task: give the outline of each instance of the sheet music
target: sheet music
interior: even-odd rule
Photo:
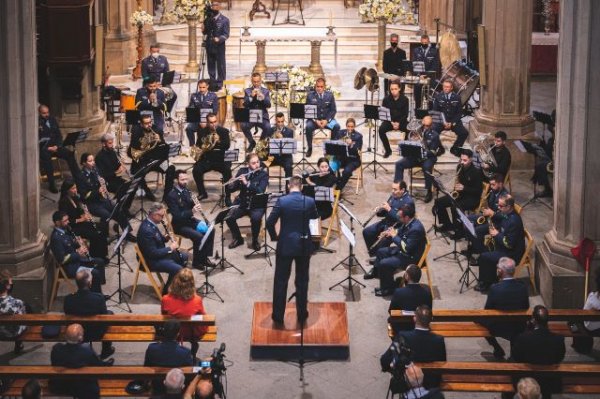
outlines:
[[[206,123],[206,119],[208,114],[213,112],[213,110],[209,108],[202,108],[199,110],[200,114],[200,122],[202,123]]]
[[[237,162],[239,158],[239,149],[229,149],[224,152],[224,161],[229,162]]]
[[[378,108],[379,116],[379,120],[386,121],[391,121],[391,116],[390,109],[386,107],[381,106]]]
[[[258,109],[250,109],[249,112],[249,122],[252,123],[262,123],[263,121],[262,115],[263,111]]]
[[[305,119],[316,119],[317,117],[317,105],[307,104],[304,107],[305,115]]]
[[[422,61],[413,61],[413,72],[416,73],[424,73],[425,71],[425,63]]]
[[[315,201],[322,201],[333,202],[334,200],[333,187],[315,186],[314,185],[315,195]]]
[[[355,247],[356,243],[356,239],[354,234],[350,229],[345,223],[343,220],[340,220],[340,224],[341,230],[343,234],[349,242],[352,247]]]
[[[464,212],[457,207],[457,213],[463,225],[465,226],[472,237],[477,237],[474,226],[468,218],[464,213]]]
[[[289,138],[273,139],[273,138],[269,140],[269,155],[280,155],[295,154],[297,147],[296,148],[297,142],[293,138]]]
[[[310,235],[312,236],[316,236],[320,235],[321,232],[319,230],[320,223],[320,219],[318,218],[316,219],[310,219],[309,222],[309,227]]]
[[[515,145],[519,150],[520,151],[524,153],[527,152],[526,148],[524,146],[521,141],[522,140],[516,140],[513,142]]]

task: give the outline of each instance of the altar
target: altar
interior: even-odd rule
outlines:
[[[320,60],[322,42],[326,41],[334,43],[334,55],[335,65],[337,68],[338,44],[338,40],[333,30],[326,27],[311,27],[291,28],[288,26],[274,26],[270,27],[244,27],[240,28],[239,55],[241,58],[241,47],[243,42],[254,42],[256,46],[256,62],[252,72],[264,73],[268,67],[266,63],[266,48],[267,42],[309,42],[311,47],[310,63],[307,70],[314,75],[319,76],[323,76],[323,69]]]

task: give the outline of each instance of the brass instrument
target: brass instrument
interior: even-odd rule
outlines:
[[[165,231],[165,238],[170,242],[175,242],[174,237],[174,233],[168,229],[168,228],[164,220],[159,221],[162,225]],[[177,254],[180,260],[183,261],[183,256],[179,249],[174,249]]]
[[[191,195],[193,203],[194,203],[195,207],[198,206],[198,210],[205,223],[208,225],[209,223],[209,221],[205,214],[201,208],[201,204],[199,199],[194,195]]]
[[[383,208],[383,206],[378,206],[374,208],[371,215],[363,224],[363,225],[367,225]],[[390,204],[391,201],[393,197],[391,194],[390,196],[386,202],[386,203]]]
[[[478,154],[482,164],[487,164],[494,167],[498,166],[497,160],[495,158],[492,151],[496,146],[496,144],[490,145],[490,134],[481,135],[475,139],[473,150]],[[488,179],[493,178],[494,172],[488,171],[482,168],[483,173]]]
[[[266,137],[263,139],[259,139],[255,147],[255,152],[263,162],[267,168],[270,166],[274,159],[274,156],[269,156],[269,149],[270,137]],[[272,138],[279,139],[283,138],[282,130],[278,129],[273,133]]]
[[[192,156],[196,162],[200,160],[206,153],[213,150],[217,145],[220,141],[220,137],[216,131],[212,131],[208,135],[203,137],[201,143],[199,147],[195,145],[190,147],[190,156]]]
[[[460,164],[455,175],[453,187],[457,187],[456,186],[458,183],[458,179],[464,165]],[[455,200],[460,196],[460,192],[456,190],[453,190],[450,194],[451,198]]]
[[[488,248],[491,253],[495,250],[495,244],[494,237],[490,234],[485,236],[484,245]],[[492,221],[490,217],[489,219],[489,230],[495,229],[495,226]]]
[[[477,218],[477,224],[481,225],[485,223],[490,223],[490,220],[488,220],[492,218],[489,218],[483,215],[482,215]],[[487,200],[488,199],[490,195],[492,190],[490,188],[487,193],[483,199],[483,200]]]
[[[152,129],[148,132],[144,132],[144,134],[140,140],[140,149],[131,148],[131,156],[133,160],[137,162],[145,153],[153,149],[160,143],[161,139],[159,134],[155,132]]]

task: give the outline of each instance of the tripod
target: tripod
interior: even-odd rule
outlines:
[[[119,307],[124,310],[132,314],[132,310],[127,300],[124,300],[123,293],[127,296],[131,297],[131,295],[123,290],[122,285],[122,270],[121,266],[122,258],[122,245],[130,231],[130,226],[127,226],[124,230],[116,244],[115,244],[113,257],[116,254],[117,258],[118,288],[111,294],[109,296],[110,300],[115,302],[117,307]],[[113,296],[118,295],[118,300],[113,299]],[[126,309],[121,307],[123,303],[126,307]],[[129,268],[131,269],[127,263],[126,263]]]
[[[434,204],[438,201],[439,197],[439,192],[441,191],[445,192],[444,188],[440,180],[431,173],[427,171],[424,172],[429,175],[432,179],[432,183],[435,188],[436,196]],[[434,222],[430,228],[425,232],[428,233],[433,230],[435,236],[438,238],[438,233],[440,233],[440,238],[443,238],[447,245],[449,243],[447,237],[442,233],[437,225],[438,219],[437,212],[434,212]]]
[[[302,152],[301,150],[302,157],[293,167],[293,169],[298,168],[302,171],[306,170],[305,166],[311,167],[313,171],[316,171],[316,169],[305,156],[306,152],[306,140],[305,121],[302,117],[302,121],[301,136],[305,136],[304,137],[302,141]]]
[[[226,206],[225,202],[226,194],[225,183],[223,178],[221,178],[221,193],[219,198],[213,207],[210,213],[214,213],[214,211],[218,208],[223,208]]]

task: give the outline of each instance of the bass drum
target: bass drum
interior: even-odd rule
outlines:
[[[232,103],[233,110],[238,109],[243,109],[244,107],[244,96],[245,96],[243,91],[240,91],[233,94],[233,105]],[[240,121],[235,123],[236,129],[237,131],[241,131],[241,125]]]
[[[221,91],[217,92],[218,102],[218,119],[219,125],[223,127],[225,123],[227,115],[227,100],[225,92],[221,90]]]
[[[448,79],[453,82],[455,92],[461,96],[461,104],[464,105],[469,99],[476,89],[479,82],[479,73],[475,70],[471,68],[463,61],[455,61],[445,70],[444,70],[441,78],[438,82],[434,89],[434,95],[438,93],[442,92],[442,82]]]
[[[135,110],[135,100],[136,92],[132,91],[121,91],[120,100],[120,106],[119,108],[121,113],[125,113],[123,112],[130,110]]]

